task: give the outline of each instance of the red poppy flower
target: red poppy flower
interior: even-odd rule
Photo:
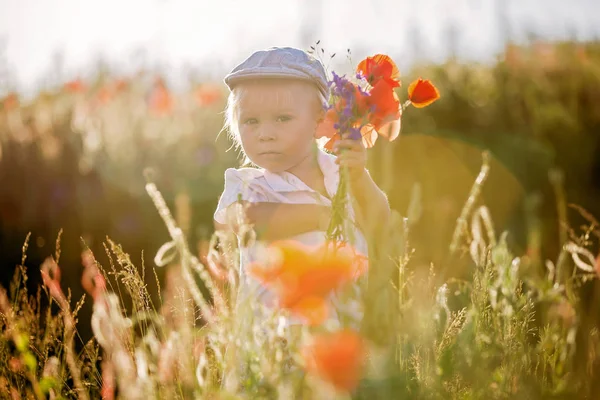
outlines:
[[[369,95],[359,89],[356,85],[352,84],[352,90],[354,94],[350,100],[342,98],[332,107],[326,112],[324,118],[317,127],[315,137],[320,138],[325,137],[330,138],[324,148],[332,152],[334,143],[341,138],[335,126],[340,121],[340,114],[344,113],[349,100],[353,102],[351,112],[356,121],[355,126],[357,127],[364,123],[364,119],[369,115],[370,108]]]
[[[336,135],[337,131],[334,126],[339,120],[337,109],[331,108],[325,114],[322,121],[319,122],[315,135],[316,139],[324,137],[331,138]]]
[[[360,117],[366,115],[369,111],[369,98],[368,94],[360,90],[358,86],[353,84],[352,88],[354,92],[353,105],[352,111],[354,116]],[[343,110],[346,105],[347,99],[342,99],[341,105]]]
[[[347,109],[349,101],[351,104],[351,114],[355,119],[359,119],[363,116],[367,115],[369,111],[368,94],[363,91],[356,85],[350,82],[347,82],[348,87],[346,88],[350,94],[346,99],[346,97],[340,98],[337,102],[332,108],[339,114],[343,113]]]
[[[366,260],[364,256],[357,254],[349,245],[326,243],[315,249],[308,248],[299,243],[292,241],[280,241],[272,244],[268,250],[270,263],[254,263],[248,266],[248,274],[256,279],[276,295],[279,306],[303,318],[311,325],[318,325],[326,320],[328,313],[327,303],[329,295],[343,284],[363,274],[366,270]]]
[[[385,137],[389,140],[394,140],[399,134],[399,123],[396,131],[389,131],[381,129],[388,126],[394,121],[399,121],[401,116],[401,107],[399,99],[390,85],[385,80],[381,80],[370,90],[369,103],[372,110],[370,117],[370,123],[379,134]]]
[[[308,346],[303,349],[303,357],[305,360],[307,371],[316,375],[325,381],[330,383],[339,390],[348,392],[353,390],[358,384],[361,378],[366,358],[366,347],[364,342],[360,335],[353,331],[349,330],[344,330],[335,333],[323,334],[314,338],[314,343]]]
[[[356,70],[359,73],[363,75],[371,86],[375,86],[380,81],[385,81],[392,87],[400,87],[400,73],[398,68],[389,56],[381,54],[377,54],[372,57],[368,57],[359,63]]]
[[[408,95],[409,99],[413,106],[417,108],[422,108],[427,106],[431,104],[440,98],[439,90],[433,85],[431,81],[418,78],[409,85],[408,90]]]

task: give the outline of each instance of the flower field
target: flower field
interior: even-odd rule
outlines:
[[[600,52],[598,44],[565,43],[525,48],[509,47],[495,66],[447,64],[415,67],[411,77],[427,76],[443,96],[428,108],[406,114],[399,139],[369,148],[369,170],[388,195],[393,214],[387,228],[370,241],[368,268],[341,248],[308,248],[289,241],[275,242],[264,250],[264,260],[247,270],[260,284],[250,290],[268,290],[275,298],[271,306],[261,305],[241,282],[237,239],[234,233],[212,232],[212,216],[226,168],[237,165],[237,156],[221,129],[227,92],[217,83],[191,79],[187,89],[177,92],[158,76],[146,71],[127,78],[100,71],[93,79],[73,79],[26,101],[13,92],[0,101],[0,242],[5,273],[0,291],[0,397],[10,399],[188,399],[403,399],[595,399],[600,393],[600,286],[598,174],[600,111]],[[332,307],[330,294],[343,293],[357,277],[363,292],[358,302]],[[239,215],[235,228],[244,245],[254,244],[255,234]],[[288,325],[284,317],[301,318],[310,323]]]

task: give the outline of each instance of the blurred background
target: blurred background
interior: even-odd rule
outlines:
[[[227,92],[221,78],[252,51],[271,46],[308,47],[320,39],[327,68],[345,73],[366,55],[388,53],[403,71],[403,93],[411,80],[420,76],[433,80],[442,94],[441,100],[424,110],[409,109],[404,116],[401,138],[393,143],[379,141],[370,154],[370,171],[389,197],[392,208],[410,217],[416,263],[444,267],[454,225],[481,165],[481,151],[488,149],[493,160],[482,198],[490,208],[497,230],[510,230],[509,240],[517,253],[526,251],[526,205],[537,204],[545,257],[555,257],[559,249],[556,199],[549,177],[550,170],[561,171],[567,200],[600,215],[600,4],[592,0],[423,0],[419,1],[389,0],[357,1],[351,0],[160,1],[0,0],[0,260],[4,287],[20,261],[23,242],[31,231],[27,263],[36,272],[44,258],[53,254],[59,229],[63,228],[61,262],[64,286],[72,288],[74,300],[80,298],[81,254],[84,244],[91,247],[100,262],[107,262],[102,244],[107,236],[123,246],[137,266],[151,268],[157,248],[168,239],[166,229],[144,190],[144,171],[151,174],[186,232],[192,247],[201,255],[212,232],[212,214],[223,186],[223,170],[240,162],[221,129]],[[453,265],[450,275],[468,275],[468,270]],[[39,276],[31,272],[33,286]],[[350,48],[353,60],[345,58]]]

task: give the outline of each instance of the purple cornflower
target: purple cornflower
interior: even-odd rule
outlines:
[[[360,87],[355,85],[344,76],[340,76],[332,71],[333,80],[328,82],[333,99],[333,104],[342,104],[345,106],[341,109],[337,109],[338,122],[333,127],[342,135],[357,140],[362,137],[360,131],[363,125],[364,115],[358,115],[358,105],[356,104],[357,98],[356,87],[361,97],[370,95]]]

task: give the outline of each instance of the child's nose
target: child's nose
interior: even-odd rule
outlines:
[[[274,127],[270,124],[262,124],[260,128],[258,133],[258,137],[260,141],[270,141],[275,139],[276,135]]]

